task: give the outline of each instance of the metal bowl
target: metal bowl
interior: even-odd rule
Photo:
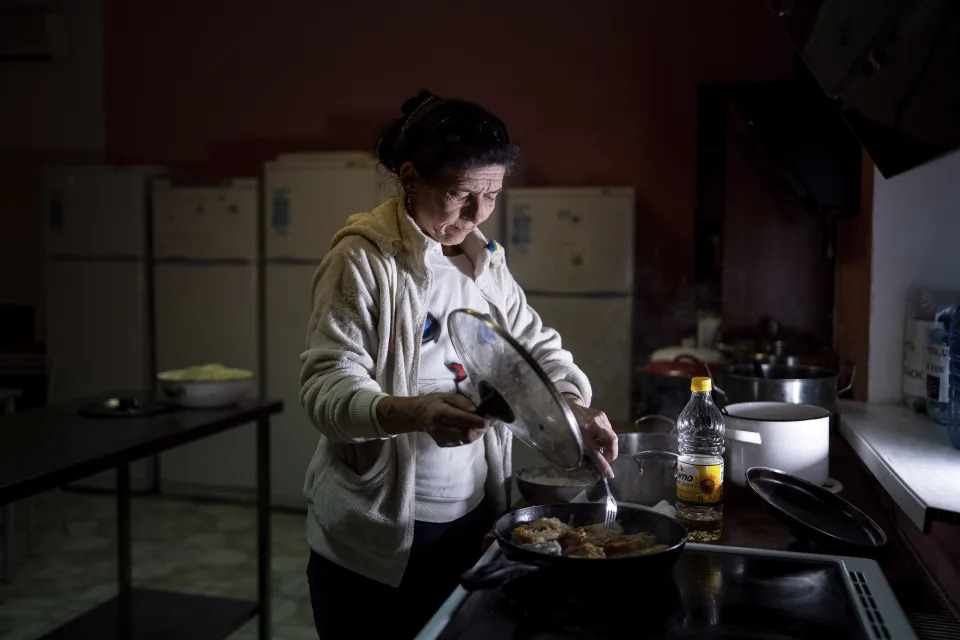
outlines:
[[[520,493],[529,505],[535,505],[569,503],[579,494],[598,483],[600,479],[596,473],[587,469],[579,469],[572,471],[565,471],[553,466],[543,466],[523,469],[516,472],[517,483]]]

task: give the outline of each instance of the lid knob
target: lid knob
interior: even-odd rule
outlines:
[[[481,401],[476,411],[477,415],[493,417],[507,424],[512,423],[517,419],[509,404],[501,394],[491,385],[485,381],[481,381],[478,385],[478,389]]]

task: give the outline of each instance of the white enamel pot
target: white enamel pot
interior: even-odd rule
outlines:
[[[739,486],[746,486],[746,470],[755,466],[774,468],[820,486],[827,482],[829,470],[828,459],[829,453],[830,411],[821,406],[775,402],[750,402],[727,405],[724,410],[727,468],[724,476]]]

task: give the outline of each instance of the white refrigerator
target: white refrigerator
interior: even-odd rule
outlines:
[[[300,507],[304,504],[303,485],[306,469],[319,441],[319,435],[302,406],[300,399],[300,356],[305,351],[307,324],[312,307],[311,286],[313,277],[334,236],[350,214],[373,210],[385,197],[375,158],[364,152],[336,153],[286,154],[265,164],[264,171],[265,306],[266,396],[283,400],[285,411],[272,420],[271,438],[272,498],[275,505]]]
[[[52,381],[50,402],[60,402],[111,391],[144,391],[152,388],[152,336],[150,332],[150,293],[148,232],[150,180],[164,172],[161,167],[92,165],[52,167],[45,172],[43,190],[47,250],[46,343]],[[153,489],[155,476],[153,460],[144,460],[130,465],[132,490]],[[115,485],[113,472],[105,472],[71,484],[78,488],[112,489]]]
[[[526,293],[528,302],[547,325],[560,332],[563,347],[572,352],[575,362],[588,375],[593,391],[591,406],[603,410],[611,420],[630,420],[632,377],[632,312],[634,289],[634,238],[635,196],[632,188],[518,188],[506,190],[506,260],[511,272]],[[515,440],[514,465],[515,469],[546,464],[537,453]]]
[[[219,363],[260,373],[259,332],[260,295],[258,252],[258,222],[259,182],[255,179],[237,179],[208,183],[187,183],[163,179],[154,182],[152,190],[155,298],[156,370],[161,371],[208,363]],[[164,494],[228,498],[248,498],[254,495],[256,484],[255,425],[246,425],[164,452],[160,457],[160,486]],[[250,395],[257,395],[257,383],[251,386]]]

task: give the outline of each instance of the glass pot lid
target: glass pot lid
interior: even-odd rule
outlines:
[[[447,319],[448,329],[453,346],[479,395],[479,413],[499,418],[518,439],[537,450],[551,463],[568,471],[579,466],[583,455],[583,444],[577,423],[568,405],[530,354],[511,336],[488,316],[469,309],[459,309],[450,313]]]

